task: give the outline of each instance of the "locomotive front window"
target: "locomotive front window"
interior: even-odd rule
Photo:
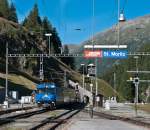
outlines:
[[[56,93],[56,89],[54,88],[45,88],[41,89],[38,89],[38,93],[48,93],[55,94]]]
[[[55,94],[55,88],[50,88],[52,89],[46,89],[47,93]]]

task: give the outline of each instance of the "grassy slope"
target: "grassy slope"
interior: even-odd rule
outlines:
[[[120,98],[119,99],[123,100],[123,97],[118,93],[113,90],[113,89],[108,83],[101,79],[98,79],[98,92],[103,95],[105,96],[103,97],[111,97],[115,95],[116,95]],[[79,73],[78,73],[75,71],[71,69],[69,68],[71,67],[69,67],[63,63],[59,60],[55,59],[60,63],[62,69],[64,70],[66,69],[69,73],[70,77],[73,81],[77,81],[78,82],[82,85],[82,75]],[[87,89],[90,90],[90,86],[91,85],[87,84]]]
[[[19,86],[24,86],[28,89],[32,90],[35,89],[35,83],[25,77],[21,76],[23,75],[13,74],[9,74],[8,76],[8,80],[13,83],[16,84],[21,85]],[[1,73],[0,74],[0,78],[5,80],[5,74]]]
[[[145,104],[143,105],[138,105],[138,109],[143,110],[149,113],[150,113],[150,104]]]

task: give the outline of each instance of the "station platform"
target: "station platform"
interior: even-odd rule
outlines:
[[[108,114],[121,117],[130,118],[136,120],[137,120],[148,123],[150,124],[150,113],[140,110],[137,110],[137,114],[134,108],[134,104],[126,104],[122,103],[118,103],[116,104],[111,107],[110,106],[110,110],[105,110],[104,108],[96,107],[95,106],[94,111],[98,112],[102,112]]]
[[[60,130],[89,130],[149,130],[149,128],[139,126],[125,122],[118,120],[112,120],[101,118],[97,116],[93,116],[93,118],[90,117],[89,114],[82,112],[81,112],[68,122],[67,125],[63,126],[61,126]]]

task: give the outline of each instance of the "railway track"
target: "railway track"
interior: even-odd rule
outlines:
[[[81,111],[79,110],[70,110],[68,111],[63,113],[56,116],[57,117],[52,117],[44,120],[39,124],[31,128],[30,130],[38,130],[36,129],[40,130],[44,130],[42,129],[47,130],[54,130],[59,126],[62,124],[67,123],[68,120],[75,115]]]
[[[98,116],[102,118],[103,118],[111,120],[119,120],[134,124],[136,125],[145,127],[150,128],[150,123],[146,122],[144,122],[141,120],[137,120],[133,118],[129,118],[120,116],[118,116],[107,114],[103,112],[99,112],[93,111],[93,115]],[[89,110],[84,109],[83,112],[90,113]]]
[[[41,130],[45,129],[44,130],[48,129],[53,130],[62,124],[66,123],[70,118],[80,112],[83,108],[82,106],[81,108],[81,104],[77,105],[78,104],[70,104],[72,105],[67,105],[66,108],[61,108],[51,111],[47,109],[37,110],[29,112],[27,112],[11,116],[9,116],[5,118],[1,118],[0,121],[0,130],[11,130],[9,129],[13,128],[13,130],[19,130],[17,129],[28,130],[37,130],[37,129]]]
[[[46,109],[37,109],[39,110],[35,110],[28,112],[21,112],[21,110],[19,114],[16,114],[14,115],[1,118],[0,119],[0,125],[4,125],[12,122],[15,122],[15,120],[25,118],[32,116],[36,114],[40,114],[49,111]]]
[[[0,110],[0,115],[2,115],[14,112],[23,110],[27,110],[32,109],[37,107],[34,106],[28,106],[30,107],[17,108],[4,110]]]

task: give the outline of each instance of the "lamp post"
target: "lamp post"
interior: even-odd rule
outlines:
[[[7,102],[8,98],[8,41],[6,44],[6,84],[5,88],[6,86],[5,90],[6,88],[5,93],[5,99]]]
[[[84,70],[85,64],[81,64],[81,65],[83,69],[83,74],[82,72],[83,76],[83,90],[84,88],[85,79],[84,74]]]
[[[50,37],[53,35],[50,33],[46,33],[45,36],[48,37],[49,41],[49,56],[51,54],[51,50]]]

